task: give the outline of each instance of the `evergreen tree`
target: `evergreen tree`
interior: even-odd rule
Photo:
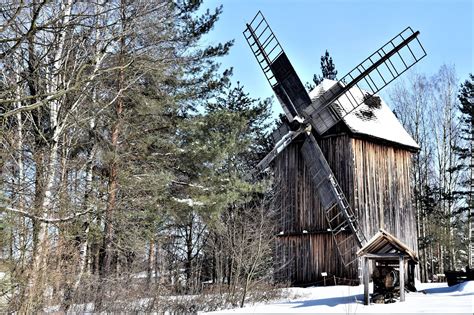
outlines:
[[[200,138],[217,138],[225,129],[215,127],[226,122],[213,115],[197,115],[208,100],[220,94],[231,72],[219,70],[217,57],[227,54],[233,41],[207,46],[201,40],[213,27],[223,9],[199,11],[202,0],[145,0],[127,1],[113,0],[86,5],[75,0],[56,3],[44,2],[25,5],[12,2],[7,15],[14,18],[5,25],[10,28],[12,41],[22,37],[13,33],[31,25],[39,26],[28,35],[28,50],[24,44],[0,47],[3,67],[9,67],[2,77],[2,89],[5,82],[15,82],[7,89],[12,91],[8,107],[1,107],[1,113],[12,118],[1,122],[11,124],[2,133],[2,144],[11,143],[3,171],[12,169],[12,176],[2,172],[1,182],[12,182],[15,193],[9,193],[0,210],[9,209],[14,219],[8,230],[0,229],[1,246],[14,246],[19,238],[29,240],[11,259],[11,288],[16,292],[11,298],[11,310],[26,313],[42,310],[53,281],[61,288],[56,295],[63,311],[67,311],[80,289],[91,281],[97,310],[107,307],[104,294],[116,288],[107,281],[119,273],[131,273],[144,256],[144,248],[152,248],[158,230],[177,216],[173,212],[191,214],[193,209],[174,200],[184,200],[184,187],[197,196],[201,190],[186,178],[194,179],[197,184],[206,182],[220,188],[221,182],[208,180],[213,165],[218,165],[226,146],[215,145],[211,150],[193,152],[197,144],[191,136],[200,128]],[[203,198],[220,197],[216,189],[204,190]],[[4,245],[5,234],[15,235]],[[19,72],[26,77],[23,81],[16,77]],[[53,19],[55,28],[46,27]],[[208,212],[214,211],[212,199]],[[204,125],[212,129],[207,135]],[[31,189],[22,189],[31,183]],[[31,152],[31,158],[24,159]]]
[[[462,84],[458,97],[460,102],[460,107],[461,115],[460,119],[461,129],[461,137],[465,140],[462,145],[456,147],[455,150],[461,162],[457,167],[459,169],[465,172],[462,184],[462,189],[456,192],[464,201],[464,206],[459,210],[467,214],[469,234],[469,264],[471,268],[473,267],[474,241],[473,229],[474,211],[474,125],[474,75],[470,74],[468,79]]]
[[[312,90],[315,86],[319,85],[323,80],[324,79],[336,80],[337,78],[337,71],[335,67],[335,65],[332,58],[327,50],[326,50],[324,55],[321,56],[321,60],[320,63],[322,76],[315,74],[314,73],[313,80],[314,85],[310,83],[306,83],[306,89],[307,87],[308,91]]]
[[[0,286],[9,296],[8,310],[22,313],[41,312],[47,305],[60,305],[60,312],[68,312],[74,304],[95,303],[95,311],[115,311],[149,293],[156,295],[202,290],[203,275],[212,269],[203,265],[215,252],[205,251],[210,235],[238,235],[241,243],[250,248],[267,248],[239,261],[241,267],[231,267],[232,272],[241,270],[245,276],[244,289],[259,269],[257,260],[270,259],[271,226],[266,219],[267,207],[247,207],[248,203],[258,204],[265,186],[250,177],[255,165],[268,150],[266,139],[267,119],[270,115],[270,100],[253,100],[240,85],[232,86],[229,82],[232,70],[219,70],[218,57],[226,55],[232,45],[231,41],[206,46],[201,38],[211,31],[222,10],[199,10],[203,0],[114,0],[88,3],[69,0],[58,2],[41,1],[23,5],[12,1],[2,19],[9,31],[2,33],[13,44],[0,46],[3,70],[0,85],[7,98],[0,109],[2,126],[1,183],[3,191],[0,196],[0,248],[8,281]],[[131,279],[145,271],[147,275],[146,291],[129,285]],[[226,225],[228,233],[216,230],[228,213],[235,224]],[[146,309],[167,311],[161,302]],[[180,312],[196,312],[193,307]]]
[[[228,284],[230,292],[228,299],[232,305],[237,305],[237,300],[242,307],[246,294],[246,289],[250,287],[253,278],[260,274],[268,275],[268,269],[271,265],[271,250],[273,245],[272,232],[272,213],[265,201],[265,189],[269,187],[265,181],[257,181],[253,178],[256,165],[269,150],[267,136],[271,113],[271,104],[270,99],[260,100],[251,98],[241,85],[237,82],[237,86],[227,85],[222,94],[215,102],[210,102],[207,107],[208,114],[222,116],[219,121],[227,121],[227,130],[220,134],[226,142],[234,144],[227,151],[220,167],[214,171],[219,175],[221,183],[220,194],[226,196],[226,203],[222,204],[218,216],[209,229],[211,242],[206,248],[209,257],[213,257],[212,267],[210,271],[209,278],[216,282],[224,281]],[[243,252],[242,247],[249,248]],[[221,269],[217,266],[228,266]],[[248,265],[254,266],[249,270]],[[244,287],[243,293],[239,288]]]
[[[472,170],[473,166],[473,156],[474,126],[474,75],[470,74],[468,79],[462,85],[459,94],[460,107],[461,115],[460,120],[462,137],[465,141],[464,146],[457,147],[456,151],[464,163],[463,163],[462,167],[467,170]],[[464,186],[469,190],[472,186],[472,179],[470,177]]]

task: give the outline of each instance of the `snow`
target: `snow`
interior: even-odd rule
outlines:
[[[144,279],[148,278],[148,274],[150,274],[146,271],[141,271],[143,272],[136,273],[132,275],[132,278],[137,279]],[[151,275],[151,277],[155,278],[155,274],[154,271]]]
[[[196,206],[203,206],[204,204],[203,202],[197,201],[192,200],[194,199],[189,198],[181,199],[173,197],[172,198],[173,200],[179,203],[182,203],[187,205],[191,207]]]
[[[283,136],[280,141],[278,141],[275,145],[276,150],[277,148],[277,153],[279,153],[288,146],[288,145],[293,139],[293,138],[295,135],[301,133],[298,131],[290,131],[290,132]]]
[[[295,287],[284,289],[286,298],[278,301],[251,305],[249,303],[246,307],[206,313],[211,314],[265,313],[269,314],[280,313],[355,313],[371,313],[375,314],[386,313],[437,313],[441,314],[452,313],[474,313],[474,281],[468,281],[449,288],[446,283],[415,283],[418,291],[406,294],[406,301],[387,304],[379,304],[363,305],[363,286],[336,286],[299,288]],[[92,313],[94,309],[94,303],[72,305],[70,311],[74,313]],[[130,304],[130,310],[141,309],[151,301],[146,298],[136,300]],[[60,306],[56,305],[45,309],[45,313],[52,313],[59,312]],[[183,296],[167,296],[166,299],[189,299],[197,296],[185,295]]]
[[[215,314],[242,313],[354,313],[467,313],[473,314],[474,310],[474,281],[468,281],[449,288],[446,283],[417,283],[418,292],[411,292],[406,295],[406,301],[387,304],[379,304],[363,305],[363,285],[353,287],[349,286],[312,287],[306,288],[287,288],[289,299],[263,304],[250,305],[243,308],[211,312]]]
[[[396,143],[415,149],[419,149],[418,145],[406,131],[386,103],[376,94],[374,97],[378,97],[381,102],[380,106],[369,106],[364,103],[356,109],[343,118],[344,122],[351,131],[356,134],[366,135],[372,137]],[[319,98],[323,93],[331,88],[337,82],[332,80],[324,79],[323,82],[312,90],[309,95],[312,100]],[[369,92],[359,90],[356,86],[350,89],[350,91],[356,100],[363,100],[364,94]],[[347,111],[352,109],[351,102],[344,96],[339,99],[340,105]]]

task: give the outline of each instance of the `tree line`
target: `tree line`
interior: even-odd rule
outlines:
[[[93,303],[95,311],[133,310],[192,311],[196,303],[190,300],[169,299],[167,295],[202,293],[208,281],[219,285],[218,304],[243,305],[256,277],[261,279],[272,275],[268,267],[271,243],[271,213],[265,210],[271,199],[268,182],[251,175],[255,164],[268,149],[266,134],[270,121],[270,100],[252,99],[241,85],[230,83],[232,69],[221,69],[217,58],[228,53],[233,41],[207,45],[201,40],[214,26],[223,9],[203,10],[201,0],[38,1],[5,1],[2,5],[0,45],[1,65],[1,205],[1,305],[8,311],[35,312],[56,305],[60,311],[68,311],[72,305]],[[143,305],[132,304],[140,298],[149,299]]]
[[[413,205],[416,211],[421,280],[426,281],[436,279],[439,274],[443,274],[447,270],[460,270],[472,265],[470,246],[474,243],[472,237],[472,223],[474,211],[473,178],[473,140],[474,94],[472,73],[460,86],[454,66],[443,65],[436,73],[430,76],[418,73],[412,73],[407,80],[396,85],[390,92],[390,101],[396,115],[421,148],[413,157],[412,168]]]
[[[255,164],[272,148],[268,133],[271,128],[271,99],[253,99],[240,84],[231,82],[232,69],[221,69],[218,59],[232,48],[233,41],[206,45],[202,38],[211,32],[222,11],[222,7],[204,11],[201,0],[144,0],[48,1],[36,0],[27,2],[3,1],[0,19],[0,115],[1,119],[0,200],[0,307],[6,311],[33,312],[48,310],[81,311],[92,305],[92,311],[146,311],[191,312],[243,305],[247,300],[266,300],[274,295],[272,255],[275,213],[271,177],[257,177],[254,173]],[[444,66],[432,77],[416,74],[390,92],[395,113],[422,148],[413,161],[414,204],[416,208],[423,279],[466,264],[469,211],[473,211],[472,141],[473,137],[472,75],[459,90],[453,67]],[[336,80],[337,70],[327,51],[321,58],[322,76]],[[314,84],[320,83],[323,77],[314,75]]]

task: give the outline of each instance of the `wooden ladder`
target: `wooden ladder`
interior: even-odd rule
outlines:
[[[331,173],[330,182],[337,195],[337,203],[325,211],[325,216],[328,223],[329,229],[331,232],[339,254],[345,266],[348,266],[356,260],[354,242],[360,247],[367,242],[363,233],[361,232],[357,218],[354,213],[341,188]]]
[[[359,226],[358,220],[344,194],[333,173],[316,140],[312,134],[308,134],[306,139],[301,148],[305,163],[309,170],[315,190],[319,197],[328,225],[328,229],[332,234],[337,250],[340,255],[345,266],[347,266],[356,260],[355,255],[355,251],[357,247],[361,247],[366,243],[366,239]]]

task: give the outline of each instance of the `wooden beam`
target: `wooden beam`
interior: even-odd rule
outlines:
[[[399,287],[400,293],[400,302],[404,302],[405,300],[405,282],[404,275],[405,277],[404,265],[405,263],[403,255],[400,255],[399,258],[399,279],[400,283]]]
[[[369,289],[369,259],[366,257],[364,257],[363,262],[363,274],[364,294],[364,305],[368,305],[370,304]]]
[[[319,234],[329,234],[332,232],[327,229],[324,230],[317,230],[311,231],[313,230],[299,232],[295,232],[283,233],[283,235],[282,232],[274,235],[277,237],[298,236],[308,235]],[[350,233],[350,231],[347,231],[347,233]]]
[[[405,258],[406,256],[408,259],[408,255],[406,255],[395,253],[369,253],[362,256],[369,258],[370,259],[393,259],[397,261],[399,260],[400,255]]]

